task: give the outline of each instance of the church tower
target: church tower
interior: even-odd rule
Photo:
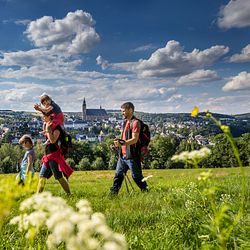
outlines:
[[[85,98],[84,96],[82,107],[82,120],[85,121],[87,120],[87,116],[86,103]]]

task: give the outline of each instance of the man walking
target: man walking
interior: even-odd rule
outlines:
[[[132,102],[127,102],[121,105],[121,112],[124,119],[123,131],[122,132],[121,140],[114,140],[115,147],[119,149],[120,153],[116,168],[116,173],[113,181],[113,185],[110,189],[110,194],[118,194],[122,184],[124,177],[129,168],[131,171],[132,177],[135,182],[139,188],[143,191],[148,191],[147,184],[146,182],[142,182],[143,177],[141,168],[139,148],[138,142],[140,131],[140,121],[135,118],[134,113],[134,106]]]

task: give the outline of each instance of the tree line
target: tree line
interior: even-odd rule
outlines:
[[[110,150],[110,146],[113,141],[111,139],[107,139],[103,142],[99,143],[92,143],[85,141],[77,141],[73,140],[73,146],[66,158],[67,162],[76,170],[102,170],[115,169],[118,155]],[[152,138],[149,147],[149,154],[143,164],[143,168],[150,169],[161,169],[184,168],[192,167],[182,163],[178,163],[171,161],[171,157],[175,154],[179,154],[183,151],[191,151],[203,147],[194,140],[190,140],[186,139],[180,140],[175,135],[171,136],[156,136]],[[224,134],[217,134],[211,138],[213,145],[205,145],[210,148],[212,152],[210,156],[202,161],[201,166],[207,168],[237,167],[237,163],[232,149],[229,142]],[[25,151],[18,145],[14,145],[6,143],[2,143],[0,146],[0,173],[13,173],[18,171],[18,164],[21,161]],[[240,153],[240,157],[244,166],[250,166],[250,133],[246,133],[235,139]],[[38,171],[40,167],[41,159],[44,154],[44,145],[38,142],[35,146],[36,158],[35,169]]]

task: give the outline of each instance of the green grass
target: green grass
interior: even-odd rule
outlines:
[[[207,196],[203,192],[206,188],[217,187],[217,191],[213,197],[218,210],[222,206],[221,195],[228,194],[230,198],[227,204],[230,208],[227,213],[228,217],[226,216],[219,218],[221,233],[223,229],[228,227],[232,223],[234,215],[238,212],[240,204],[241,184],[240,168],[231,168],[229,169],[212,169],[213,177],[210,181],[202,183],[197,180],[200,173],[206,171],[202,169],[170,170],[144,170],[144,176],[153,175],[148,181],[149,189],[149,193],[141,193],[133,181],[132,183],[136,191],[131,194],[127,194],[124,182],[121,191],[118,196],[112,198],[108,196],[110,185],[111,187],[114,171],[101,171],[75,172],[70,179],[71,196],[67,197],[64,193],[57,181],[51,178],[45,187],[45,191],[50,191],[53,195],[62,197],[66,199],[70,205],[74,206],[79,199],[87,199],[95,212],[102,212],[105,216],[108,224],[113,231],[125,234],[130,249],[202,249],[219,249],[218,239],[211,225],[212,223],[214,214]],[[250,168],[245,168],[246,186],[245,212],[244,217],[235,227],[227,241],[227,249],[250,249],[250,209],[249,204]],[[10,216],[5,220],[0,238],[0,249],[27,249],[28,245],[23,235],[17,230],[16,226],[12,226],[7,223],[8,219],[18,214],[18,206],[22,200],[20,199],[12,210]],[[45,238],[46,232],[42,232],[35,240],[34,250],[38,248],[45,249]],[[5,177],[5,175],[0,175],[0,179]],[[64,249],[63,245],[58,249]]]

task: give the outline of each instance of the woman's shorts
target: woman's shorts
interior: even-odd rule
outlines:
[[[57,180],[63,177],[62,172],[59,171],[58,164],[56,163],[57,162],[52,160],[48,162],[48,166],[47,168],[43,162],[39,175],[41,177],[47,178],[47,179],[51,177],[52,173],[53,174],[56,180]]]

